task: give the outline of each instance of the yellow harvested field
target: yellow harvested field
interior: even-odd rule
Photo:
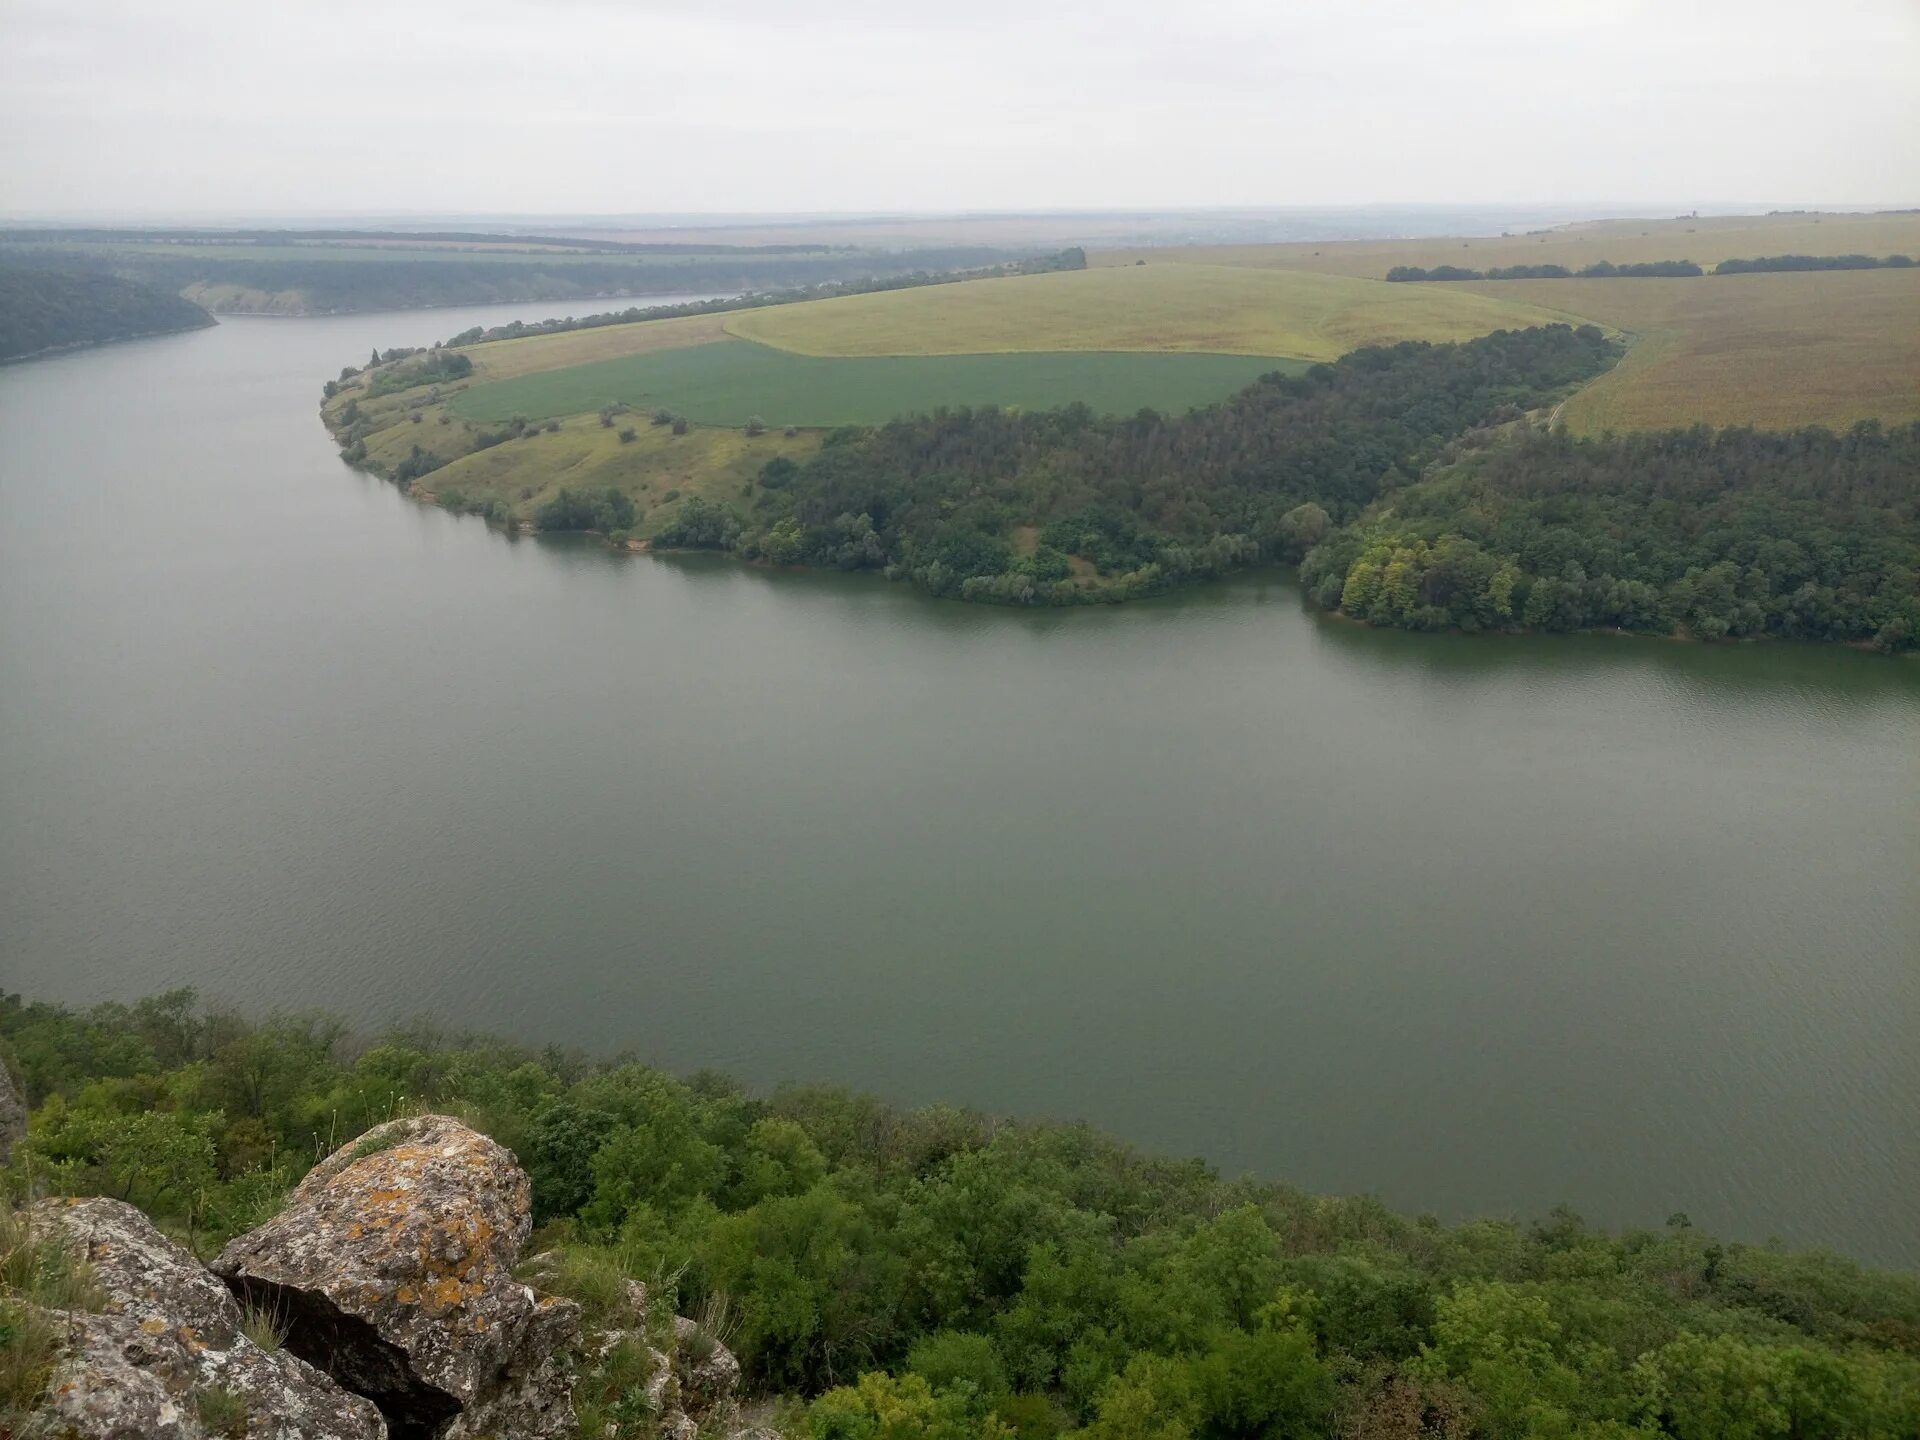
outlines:
[[[1673,219],[1607,220],[1557,228],[1532,235],[1326,242],[1100,251],[1088,257],[1094,267],[1130,267],[1138,260],[1234,266],[1301,269],[1379,279],[1394,265],[1430,267],[1446,264],[1481,270],[1519,264],[1558,264],[1574,269],[1604,260],[1619,264],[1683,258],[1707,267],[1724,259],[1795,253],[1813,255],[1904,253],[1920,260],[1920,213],[1866,215],[1816,214]]]
[[[712,314],[613,325],[478,344],[465,349],[474,361],[474,380],[499,380],[596,361],[713,342],[728,338],[723,323],[728,315]]]
[[[1816,423],[1838,429],[1872,417],[1892,424],[1920,419],[1920,269],[1709,276],[1691,279],[1471,282],[1462,288],[1558,305],[1630,335],[1632,347],[1619,365],[1568,401],[1561,417],[1568,427],[1581,434],[1697,423],[1787,428]]]
[[[1158,263],[956,283],[780,306],[729,315],[726,328],[736,336],[805,355],[832,357],[1078,351],[1205,352],[1331,360],[1359,346],[1410,339],[1451,341],[1566,319],[1564,313],[1528,303],[1524,297],[1490,297],[1457,287],[1402,285],[1314,273],[1212,265]]]

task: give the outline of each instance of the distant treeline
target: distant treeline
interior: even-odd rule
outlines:
[[[1814,256],[1791,254],[1747,259],[1729,259],[1719,262],[1714,273],[1721,274],[1784,271],[1818,271],[1913,267],[1916,261],[1905,254],[1894,254],[1879,258],[1858,254],[1835,256]]]
[[[493,327],[475,326],[441,342],[450,347],[693,315],[725,312],[818,299],[897,290],[969,280],[1087,268],[1084,249],[1074,247],[1048,256],[959,271],[909,273],[657,306],[535,322],[516,321]]]
[[[1392,267],[1384,278],[1394,282],[1412,282],[1589,278],[1693,278],[1707,273],[1700,266],[1688,260],[1665,260],[1653,262],[1619,264],[1603,261],[1574,270],[1557,264],[1526,264],[1478,270],[1449,265],[1426,268],[1405,265]],[[1897,253],[1881,258],[1856,254],[1837,256],[1784,255],[1719,261],[1712,273],[1725,274],[1782,271],[1817,271],[1912,267],[1916,263],[1912,257]]]
[[[4,248],[9,264],[124,275],[176,293],[194,287],[231,287],[245,295],[214,298],[215,308],[239,311],[260,308],[306,313],[332,313],[530,300],[562,303],[640,293],[736,292],[840,283],[880,276],[985,268],[1009,260],[1008,252],[979,246],[953,246],[901,252],[751,253],[616,256],[443,254],[387,259],[330,256],[324,247],[314,246],[311,259],[250,258],[239,245],[232,256],[173,251],[165,245],[130,246],[117,252],[42,245],[10,245]]]
[[[55,350],[141,336],[203,327],[216,323],[205,310],[178,296],[129,280],[105,274],[0,266],[0,360],[13,360]]]
[[[1652,262],[1621,264],[1603,261],[1574,270],[1555,264],[1519,265],[1493,268],[1483,271],[1448,265],[1429,268],[1402,265],[1391,268],[1384,277],[1389,281],[1399,282],[1588,278],[1663,278],[1696,277],[1705,273],[1699,265],[1687,260],[1664,260]]]

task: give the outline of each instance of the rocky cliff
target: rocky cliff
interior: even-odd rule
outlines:
[[[573,1402],[575,1380],[621,1344],[641,1346],[650,1364],[619,1436],[752,1435],[738,1428],[735,1398],[740,1366],[721,1344],[682,1316],[659,1328],[664,1350],[648,1342],[646,1289],[630,1283],[625,1310],[589,1329],[576,1304],[516,1279],[516,1266],[540,1280],[542,1258],[521,1262],[531,1227],[530,1187],[511,1152],[456,1120],[431,1114],[381,1126],[316,1166],[273,1219],[229,1244],[209,1268],[156,1231],[138,1209],[109,1199],[41,1200],[26,1217],[86,1265],[104,1301],[99,1313],[59,1313],[60,1351],[43,1409],[54,1433],[77,1440],[207,1440],[218,1435],[280,1440],[562,1440],[580,1434]]]

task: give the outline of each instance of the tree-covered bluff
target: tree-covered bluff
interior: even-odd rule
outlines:
[[[21,359],[44,353],[118,340],[205,327],[217,323],[205,310],[180,296],[113,274],[0,265],[0,361]]]
[[[132,1200],[204,1255],[280,1212],[293,1185],[336,1146],[329,1168],[383,1153],[392,1131],[353,1141],[395,1116],[430,1110],[458,1116],[512,1149],[529,1175],[543,1289],[575,1298],[588,1320],[622,1308],[631,1278],[725,1333],[775,1429],[798,1440],[1028,1440],[1237,1440],[1241,1437],[1530,1438],[1911,1437],[1920,1426],[1920,1281],[1825,1256],[1710,1239],[1677,1215],[1659,1230],[1604,1234],[1564,1210],[1529,1224],[1399,1217],[1372,1200],[1314,1197],[1280,1184],[1223,1178],[1200,1162],[1151,1159],[1084,1127],[1011,1123],[944,1107],[908,1112],[830,1087],[795,1087],[758,1097],[710,1073],[682,1080],[643,1065],[405,1028],[359,1043],[326,1017],[283,1016],[259,1023],[200,1007],[186,992],[82,1011],[9,997],[0,1002],[0,1052],[34,1110],[8,1180]],[[612,1352],[575,1379],[581,1435],[655,1435],[659,1418]],[[8,1263],[0,1338],[18,1356],[25,1293],[48,1279]]]

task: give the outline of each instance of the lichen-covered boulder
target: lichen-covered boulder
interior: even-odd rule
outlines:
[[[10,1163],[13,1147],[26,1136],[28,1112],[24,1099],[15,1084],[3,1058],[0,1058],[0,1167]]]
[[[578,1307],[572,1302],[545,1295],[536,1300],[533,1316],[498,1380],[485,1397],[457,1417],[444,1433],[444,1440],[543,1440],[547,1437],[573,1436],[577,1426],[572,1401],[574,1370],[573,1344],[579,1333]]]
[[[101,1312],[61,1314],[62,1349],[45,1405],[51,1433],[89,1440],[198,1440],[201,1436],[243,1434],[251,1440],[379,1440],[388,1433],[377,1409],[290,1353],[263,1348],[242,1332],[242,1312],[227,1288],[192,1256],[160,1234],[139,1210],[113,1199],[43,1199],[30,1212],[30,1223],[56,1236],[86,1265],[105,1300]]]
[[[563,1349],[578,1327],[577,1307],[566,1301],[539,1298],[511,1272],[531,1229],[530,1185],[508,1150],[453,1118],[425,1116],[388,1123],[338,1151],[308,1175],[275,1218],[225,1247],[213,1267],[239,1295],[273,1307],[289,1320],[288,1347],[378,1404],[397,1440],[511,1433],[513,1440],[534,1440],[571,1431],[573,1421]]]

